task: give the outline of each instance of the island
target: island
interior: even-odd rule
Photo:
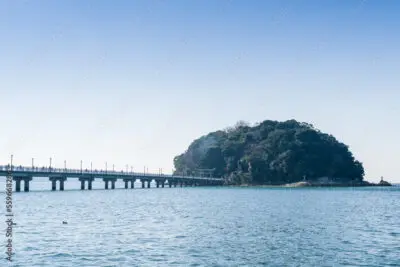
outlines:
[[[380,183],[376,184],[364,181],[364,169],[362,163],[355,159],[348,146],[338,141],[334,136],[320,131],[311,124],[294,120],[280,121],[265,120],[252,126],[244,121],[239,121],[234,126],[207,134],[193,141],[185,152],[174,158],[175,174],[202,176],[224,177],[225,185],[258,186],[262,185],[299,187],[306,186],[387,186],[391,184],[381,179]]]

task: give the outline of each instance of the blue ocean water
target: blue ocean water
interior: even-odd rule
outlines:
[[[66,266],[282,266],[400,266],[400,187],[384,188],[302,188],[294,189],[272,188],[234,188],[214,187],[127,189],[80,191],[78,182],[68,181],[65,192],[51,192],[49,181],[33,182],[30,193],[13,193],[14,226],[13,247],[13,266],[47,266],[51,267]],[[0,193],[4,203],[0,215],[5,218],[5,193]],[[3,258],[0,266],[7,266],[7,261]],[[103,184],[99,182],[94,188],[102,188]],[[123,187],[122,181],[117,187]]]

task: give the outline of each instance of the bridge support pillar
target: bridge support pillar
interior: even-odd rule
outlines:
[[[30,188],[29,184],[29,180],[24,180],[24,192],[29,192]]]
[[[92,184],[93,180],[88,180],[88,190],[92,190]]]
[[[124,180],[125,188],[126,189],[128,189],[128,180]]]
[[[115,189],[115,184],[116,180],[111,180],[111,189]]]
[[[145,188],[145,181],[143,180],[141,180],[142,186],[142,188]]]
[[[16,183],[15,190],[16,192],[20,192],[21,190],[21,180],[19,179],[14,179]]]
[[[172,186],[172,182],[170,181],[168,181],[169,188],[173,187]]]
[[[29,184],[32,179],[32,177],[27,177],[29,178],[24,178],[24,190],[25,192],[29,192],[30,190]]]
[[[84,190],[85,190],[85,180],[81,179],[83,180],[79,180],[81,181],[81,188],[79,189]]]
[[[131,189],[133,189],[134,188],[134,184],[135,180],[131,180],[130,183],[131,181]]]
[[[156,187],[159,188],[160,183],[157,179],[156,182]]]
[[[15,187],[15,191],[17,192],[21,192],[21,183],[23,179],[24,182],[24,192],[27,186],[28,188],[28,192],[29,190],[29,181],[32,180],[32,177],[13,177],[13,180],[16,182]]]
[[[165,186],[165,180],[162,180],[161,183],[162,188],[166,187]]]
[[[65,180],[61,179],[63,180],[60,180],[60,191],[64,191],[64,184]]]
[[[52,191],[56,191],[57,189],[57,181],[59,181],[60,187],[59,185],[60,191],[63,191],[64,189],[64,183],[67,179],[66,177],[58,176],[60,177],[56,177],[52,176],[54,177],[49,177],[49,179],[51,182],[52,183],[51,188]]]
[[[56,191],[56,184],[57,180],[54,179],[50,182],[52,182],[52,186],[51,190],[54,191]]]
[[[110,182],[107,180],[103,181],[105,182],[105,189],[109,189],[108,183]]]
[[[103,180],[105,183],[105,189],[109,189],[109,182],[111,182],[111,189],[115,189],[115,182],[118,180],[115,178],[103,178]]]
[[[147,184],[147,188],[150,188],[151,186],[151,180],[146,181],[149,182]]]

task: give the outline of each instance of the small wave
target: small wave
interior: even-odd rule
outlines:
[[[56,253],[50,256],[56,258],[65,257],[72,257],[72,255],[68,253]]]

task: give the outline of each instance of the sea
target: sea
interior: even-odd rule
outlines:
[[[99,267],[104,266],[298,266],[400,266],[400,187],[332,188],[257,188],[211,187],[157,188],[142,189],[137,182],[134,189],[123,189],[123,182],[117,182],[116,190],[104,190],[103,182],[95,180],[93,190],[81,191],[79,181],[67,180],[65,191],[51,191],[48,179],[35,179],[31,183],[31,192],[12,193],[13,208],[12,263],[6,260],[6,203],[5,184],[2,176],[0,185],[3,190],[0,194],[3,202],[0,214],[3,219],[3,257],[0,262],[0,266],[46,266],[50,267],[83,266]]]

